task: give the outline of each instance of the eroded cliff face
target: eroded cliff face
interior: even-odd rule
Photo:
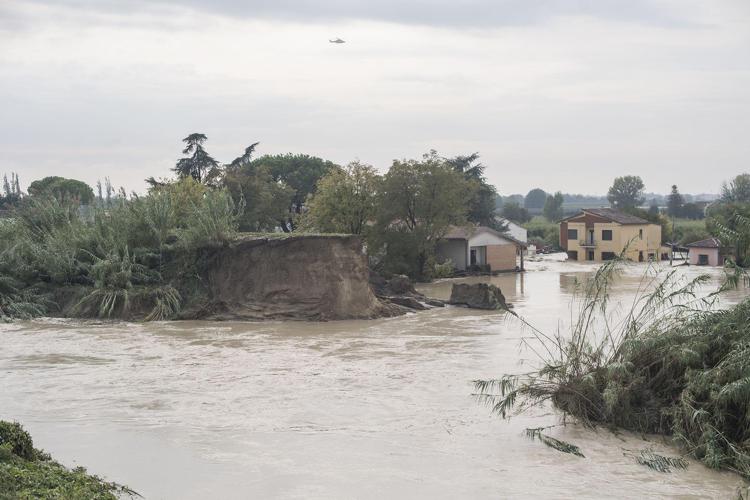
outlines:
[[[207,276],[210,304],[198,315],[204,319],[235,320],[288,319],[311,320],[364,319],[400,314],[402,310],[378,299],[369,288],[367,258],[360,239],[355,236],[324,235],[320,236],[295,236],[276,238],[245,237],[218,252],[208,269]]]

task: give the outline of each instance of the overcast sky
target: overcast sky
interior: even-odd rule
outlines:
[[[221,161],[230,161],[252,143],[260,140],[259,153],[307,152],[342,164],[358,158],[385,171],[393,158],[416,157],[432,148],[445,156],[480,152],[489,178],[504,195],[536,188],[579,193],[605,193],[614,176],[633,174],[643,177],[647,191],[665,192],[676,182],[684,193],[718,192],[720,182],[750,168],[750,0],[411,0],[359,1],[339,0],[180,0],[148,1],[68,0],[48,1],[0,0],[0,172],[18,171],[23,183],[48,175],[75,177],[91,183],[108,175],[116,185],[141,192],[145,176],[166,177],[180,154],[182,138],[195,131],[208,135],[207,150]],[[335,36],[347,40],[345,44],[328,43]]]

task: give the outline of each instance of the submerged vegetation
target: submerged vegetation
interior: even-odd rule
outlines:
[[[105,481],[98,477],[88,474],[83,467],[69,469],[55,461],[46,453],[34,447],[31,436],[17,423],[0,421],[0,498],[6,499],[33,499],[31,498],[86,500],[90,499],[113,500],[124,496],[135,497],[137,493],[124,486]]]
[[[493,410],[505,419],[517,412],[550,402],[561,411],[586,426],[606,425],[639,432],[669,434],[690,455],[710,467],[728,469],[750,479],[750,354],[750,299],[725,310],[716,309],[717,292],[703,297],[697,288],[708,280],[705,275],[686,281],[674,270],[663,272],[650,268],[629,308],[622,310],[609,302],[609,288],[625,262],[616,260],[605,264],[582,288],[583,296],[569,332],[544,333],[519,317],[531,335],[524,342],[540,359],[540,369],[528,373],[475,382],[479,397],[492,405]],[[658,470],[681,467],[682,462],[646,454],[637,455],[638,462]]]

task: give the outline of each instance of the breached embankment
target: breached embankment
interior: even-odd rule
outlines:
[[[205,273],[209,298],[208,303],[197,310],[190,311],[186,316],[210,320],[257,320],[280,319],[313,320],[369,319],[401,314],[404,310],[376,297],[370,286],[367,258],[361,239],[351,235],[310,235],[279,237],[261,237],[248,235],[240,238],[215,254]]]

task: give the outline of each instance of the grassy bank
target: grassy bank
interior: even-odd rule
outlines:
[[[708,280],[705,275],[686,282],[674,271],[646,275],[630,309],[614,315],[609,302],[609,289],[624,263],[615,261],[602,267],[588,283],[582,286],[582,297],[576,320],[569,331],[549,334],[538,330],[521,318],[532,337],[527,344],[540,358],[540,369],[523,375],[506,375],[498,379],[477,381],[476,386],[481,397],[492,404],[494,411],[506,418],[519,411],[550,402],[565,414],[573,417],[586,426],[606,425],[640,432],[670,435],[686,453],[712,468],[729,469],[750,479],[750,350],[750,299],[726,310],[716,309],[715,294],[700,299],[698,288]]]
[[[71,316],[134,319],[168,319],[174,317],[186,303],[198,301],[203,290],[201,270],[212,249],[227,243],[236,234],[238,209],[226,191],[209,189],[190,180],[186,180],[156,189],[146,196],[119,197],[81,214],[76,203],[61,201],[53,197],[29,197],[0,226],[0,320],[66,313]]]
[[[47,454],[35,448],[31,436],[18,424],[0,420],[0,499],[66,499],[79,500],[100,499],[105,500],[137,496],[135,492],[123,486],[108,482],[87,473],[85,469],[80,467],[71,470],[56,462]]]

